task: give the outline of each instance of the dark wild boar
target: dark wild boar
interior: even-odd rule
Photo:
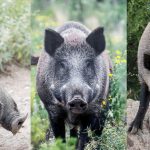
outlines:
[[[138,70],[139,78],[141,86],[140,103],[138,111],[136,116],[134,120],[129,128],[129,132],[136,133],[137,133],[139,129],[142,129],[143,120],[149,106],[150,98],[150,24],[149,22],[143,33],[139,43],[138,54]]]
[[[10,131],[15,135],[21,127],[23,123],[26,120],[27,116],[27,115],[22,116],[21,114],[20,116],[19,110],[18,112],[17,106],[15,102],[12,98],[5,90],[0,87],[0,124],[6,129]]]
[[[108,94],[109,86],[110,61],[110,60],[105,50],[105,38],[103,32],[103,28],[100,27],[91,32],[90,30],[83,25],[75,22],[69,22],[55,30],[49,29],[45,30],[44,50],[39,58],[37,76],[37,90],[40,97],[48,113],[54,135],[56,138],[61,137],[65,142],[65,123],[69,124],[70,128],[70,136],[77,137],[78,135],[77,127],[80,127],[79,135],[78,140],[77,149],[83,150],[85,145],[88,141],[88,137],[87,130],[88,126],[97,136],[100,136],[102,132],[104,126],[106,115],[105,111],[101,108],[101,104],[102,100],[106,99]]]

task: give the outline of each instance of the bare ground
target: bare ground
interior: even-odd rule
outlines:
[[[128,133],[128,150],[150,150],[150,106],[145,117],[143,125],[143,130],[141,130],[136,134],[134,135],[130,133]],[[139,104],[139,102],[137,101],[133,101],[135,100],[128,99],[127,104],[127,123],[129,128],[129,125],[133,120],[138,110]]]
[[[0,75],[0,86],[4,87],[13,98],[17,104],[19,109],[21,113],[25,114],[28,113],[28,116],[22,127],[17,134],[13,136],[14,135],[10,132],[0,127],[0,150],[27,150],[31,149],[30,146],[30,82],[30,72],[28,69],[17,67],[19,66],[12,65],[12,66],[7,69],[10,70],[10,74],[8,75]]]

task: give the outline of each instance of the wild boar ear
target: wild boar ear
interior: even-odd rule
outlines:
[[[64,41],[63,37],[58,33],[55,31],[51,29],[46,29],[45,32],[44,45],[44,49],[45,47],[46,52],[52,56],[53,56],[56,50]]]
[[[105,38],[103,32],[104,31],[103,27],[99,27],[97,28],[89,34],[87,38],[86,39],[87,43],[92,47],[95,49],[96,55],[98,55],[102,52],[104,51],[105,47]]]

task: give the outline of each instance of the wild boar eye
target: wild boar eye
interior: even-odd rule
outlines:
[[[93,61],[89,60],[87,61],[86,62],[86,66],[87,68],[92,67]]]
[[[85,75],[91,77],[89,76],[93,76],[94,70],[94,62],[92,60],[88,60],[87,62],[86,60],[86,64],[84,70]]]
[[[61,80],[65,79],[66,76],[68,76],[68,67],[67,63],[62,61],[58,61],[57,63],[56,61],[55,72],[55,76],[58,77],[56,78]]]
[[[59,62],[59,67],[65,69],[66,65],[64,62]]]

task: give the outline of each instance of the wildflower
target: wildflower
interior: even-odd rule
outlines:
[[[121,52],[118,50],[116,50],[116,53],[117,55],[121,55]]]
[[[106,106],[106,101],[104,99],[102,102],[103,107],[104,106]]]
[[[118,55],[118,56],[115,57],[118,59],[122,58]]]
[[[116,59],[115,62],[116,64],[120,64],[120,60]]]
[[[114,75],[111,73],[110,72],[108,76],[111,77]]]
[[[124,59],[121,60],[122,63],[126,63],[126,60]]]

